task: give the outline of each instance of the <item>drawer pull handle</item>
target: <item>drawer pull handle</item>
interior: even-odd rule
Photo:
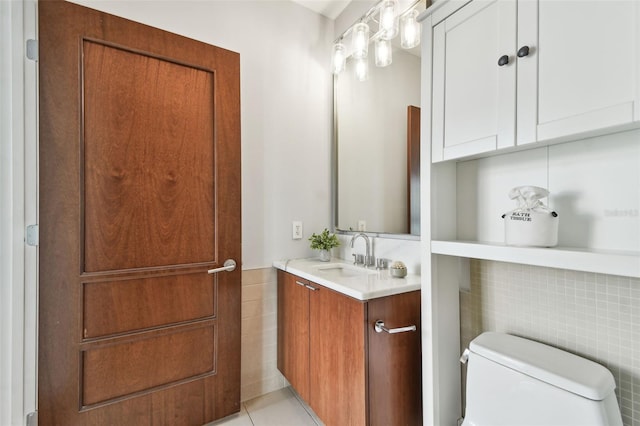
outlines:
[[[319,289],[310,285],[306,285],[304,286],[310,290],[314,291],[318,291]]]
[[[500,57],[498,61],[498,65],[501,66],[507,65],[509,62],[509,57],[508,55],[504,55]]]
[[[295,282],[296,284],[301,286],[305,286],[305,284],[301,282],[296,280]]]
[[[418,328],[414,325],[406,326],[407,327],[392,328],[390,329],[384,326],[384,322],[381,320],[376,320],[374,328],[376,332],[380,333],[384,331],[390,334],[400,333],[412,331],[416,331],[417,329]]]

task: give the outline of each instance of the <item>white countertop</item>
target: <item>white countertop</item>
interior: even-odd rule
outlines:
[[[359,300],[366,300],[413,291],[420,290],[420,275],[409,274],[403,278],[391,277],[388,270],[366,269],[360,266],[353,266],[350,262],[339,259],[333,259],[329,262],[324,262],[316,258],[273,261],[273,267],[288,272]],[[348,275],[352,273],[357,276],[343,276],[336,271],[342,267]]]

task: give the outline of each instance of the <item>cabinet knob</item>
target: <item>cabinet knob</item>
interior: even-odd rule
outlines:
[[[504,55],[499,58],[498,63],[499,66],[503,66],[509,63],[509,57],[508,55]]]
[[[523,46],[518,50],[517,55],[520,58],[528,56],[530,51],[529,47],[525,45],[526,46]]]

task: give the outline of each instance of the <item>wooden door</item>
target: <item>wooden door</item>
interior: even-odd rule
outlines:
[[[640,8],[635,1],[599,1],[520,1],[518,8],[518,48],[529,47],[529,54],[518,59],[518,144],[522,144],[627,124],[640,119],[640,74],[637,69],[640,62]]]
[[[284,271],[278,270],[278,316],[277,320],[278,326],[278,354],[277,365],[279,370],[303,399],[308,402],[310,393],[309,388],[309,294],[310,290],[305,286],[310,284],[305,280]]]
[[[433,28],[433,106],[432,152],[434,162],[476,154],[514,145],[515,141],[516,70],[515,61],[516,29],[516,1],[474,0]],[[509,62],[501,66],[497,63],[502,56],[507,56]]]
[[[421,371],[422,359],[421,352],[420,291],[406,293],[370,300],[368,304],[368,309],[369,375],[369,413],[371,426],[404,425],[422,425],[422,376]],[[376,320],[382,320],[387,328],[393,328],[416,325],[417,331],[389,334],[384,332],[380,333],[375,331]]]
[[[220,266],[228,257],[240,263],[240,165],[239,56],[235,53],[63,1],[39,2],[40,63],[40,237],[38,406],[39,425],[200,425],[240,410],[240,270],[209,275],[206,270]]]
[[[309,283],[313,288],[309,296],[310,348],[310,406],[327,426],[359,426],[367,424],[366,339],[366,302],[359,301],[314,283]]]
[[[408,105],[407,110],[407,205],[407,220],[408,226],[407,233],[415,235],[420,235],[420,117],[421,111],[420,107]]]

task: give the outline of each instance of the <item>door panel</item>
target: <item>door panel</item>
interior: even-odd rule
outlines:
[[[439,161],[466,156],[515,145],[515,112],[516,68],[513,54],[516,38],[516,2],[474,0],[434,27],[433,82],[434,91],[433,100],[434,117],[433,134],[433,160]],[[499,67],[498,60],[503,55],[511,56],[508,64]]]
[[[85,271],[89,272],[215,261],[215,215],[213,132],[214,114],[213,72],[175,63],[171,61],[83,39],[82,69],[84,174]]]
[[[368,302],[368,335],[369,353],[373,355],[369,357],[369,412],[372,426],[399,425],[422,425],[422,399],[421,372],[422,358],[421,353],[420,290],[387,297],[374,299]],[[375,324],[376,320],[383,320],[386,326],[391,328],[416,325],[417,331],[392,334],[375,332]],[[396,390],[390,393],[390,389]]]
[[[305,401],[309,401],[309,291],[305,286],[308,282],[289,273],[278,270],[278,369],[287,379]]]
[[[213,323],[204,328],[190,329],[189,331],[177,330],[173,333],[105,346],[98,346],[83,352],[82,357],[82,407],[94,404],[107,402],[113,399],[193,377],[207,373],[215,373],[215,336]]]
[[[310,406],[327,425],[368,425],[367,398],[366,303],[349,297],[314,283],[309,283],[316,291],[310,291],[309,302],[310,364],[309,368]]]
[[[214,317],[216,305],[214,281],[211,277],[198,273],[129,280],[83,283],[83,338],[87,339],[121,333],[136,331],[169,324]]]
[[[526,45],[532,47],[531,54],[518,60],[518,143],[522,144],[631,123],[634,119],[634,109],[637,109],[636,88],[639,80],[636,65],[640,56],[640,42],[637,29],[637,1],[597,1],[583,2],[561,1],[542,1],[538,3],[525,1],[519,8],[519,47]]]
[[[40,60],[40,204],[39,419],[41,425],[200,425],[240,410],[240,269],[211,276],[206,270],[220,266],[228,257],[240,262],[240,175],[239,56],[235,53],[63,1],[39,2]]]

